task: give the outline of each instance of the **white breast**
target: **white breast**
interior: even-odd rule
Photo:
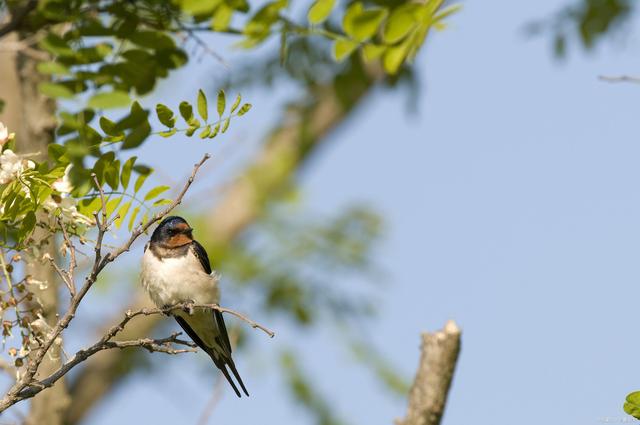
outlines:
[[[203,271],[199,261],[191,251],[181,257],[159,259],[147,248],[143,256],[141,276],[142,285],[146,289],[154,303],[159,307],[192,301],[198,304],[208,304],[219,303],[218,277],[214,274],[210,275]]]

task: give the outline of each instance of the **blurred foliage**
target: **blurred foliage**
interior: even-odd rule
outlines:
[[[636,418],[636,419],[640,419],[640,391],[635,391],[626,396],[626,400],[623,407],[625,412],[630,415]]]
[[[345,423],[335,415],[329,402],[320,394],[315,390],[311,379],[305,373],[297,360],[294,352],[286,351],[281,354],[281,365],[289,385],[290,391],[294,399],[312,413],[315,418],[316,425],[344,425]]]
[[[409,392],[410,384],[405,378],[401,377],[394,366],[376,350],[374,346],[362,340],[358,341],[357,338],[351,338],[357,342],[352,342],[352,350],[355,357],[359,363],[368,367],[387,388],[395,394],[402,397],[406,397]]]
[[[381,219],[366,208],[353,207],[341,212],[334,217],[313,218],[306,214],[296,214],[284,205],[272,205],[262,219],[242,238],[218,259],[219,269],[237,285],[239,293],[246,294],[247,288],[256,291],[263,308],[267,311],[284,315],[298,325],[307,326],[322,323],[324,327],[331,320],[346,320],[356,317],[368,316],[374,312],[373,305],[365,288],[345,288],[336,286],[337,277],[343,278],[350,273],[368,277],[367,282],[374,284],[381,274],[369,260],[381,230]]]
[[[559,57],[564,57],[567,52],[568,43],[574,38],[587,50],[593,49],[599,41],[621,30],[630,19],[634,11],[637,3],[632,0],[580,0],[562,9],[550,18],[531,23],[527,26],[527,30],[531,35],[552,33],[554,53]]]

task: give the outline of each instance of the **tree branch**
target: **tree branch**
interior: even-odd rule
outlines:
[[[460,350],[460,339],[461,331],[453,321],[448,321],[442,330],[432,333],[422,333],[421,357],[416,376],[410,392],[407,416],[401,420],[396,420],[396,425],[439,425],[445,409],[447,398]]]
[[[616,76],[606,76],[602,75],[598,77],[602,81],[613,83],[629,82],[630,83],[640,84],[640,77],[630,76],[626,75]]]
[[[0,27],[0,38],[9,33],[13,31],[18,30],[28,14],[30,12],[36,8],[38,1],[36,0],[29,0],[24,6],[13,11],[11,20],[6,24]]]
[[[166,308],[158,308],[142,309],[135,311],[127,311],[123,319],[117,324],[111,327],[100,339],[90,347],[80,350],[57,370],[45,379],[31,381],[26,387],[16,394],[14,404],[24,399],[33,397],[43,390],[51,386],[76,366],[98,352],[116,348],[121,349],[135,347],[145,348],[150,352],[159,352],[169,354],[178,354],[188,352],[195,352],[196,344],[177,338],[182,333],[174,333],[168,337],[160,339],[141,338],[136,340],[120,341],[111,341],[117,334],[124,330],[127,324],[135,317],[163,314],[167,315],[177,310],[194,309],[210,309],[231,314],[241,319],[254,328],[259,328],[272,338],[275,333],[242,314],[230,309],[222,307],[216,304],[198,304],[180,303]],[[187,346],[189,349],[175,349],[172,344]]]

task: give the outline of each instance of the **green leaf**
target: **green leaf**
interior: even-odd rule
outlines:
[[[115,160],[115,156],[114,152],[107,152],[101,156],[95,163],[92,170],[94,174],[95,172],[96,178],[101,186],[105,181],[105,174],[107,170]]]
[[[144,110],[138,101],[134,101],[131,106],[129,114],[119,121],[117,124],[118,129],[122,130],[127,129],[133,129],[139,126],[144,122],[148,123],[148,111]]]
[[[352,53],[358,47],[358,43],[350,39],[340,38],[334,42],[334,55],[337,61],[342,61]]]
[[[356,6],[360,3],[356,3],[347,10],[343,23],[344,30],[349,35],[360,42],[365,41],[374,36],[380,26],[386,17],[388,13],[387,9],[379,8],[374,8],[363,11],[361,3],[359,7]]]
[[[45,82],[38,85],[38,89],[40,93],[51,98],[72,98],[75,94],[66,86],[61,84]]]
[[[128,224],[128,230],[131,232],[135,223],[136,218],[140,210],[140,206],[136,206],[138,207],[135,207],[130,217]]]
[[[157,186],[149,191],[144,197],[144,201],[147,201],[152,199],[156,197],[166,191],[170,189],[170,187],[168,186]]]
[[[140,189],[150,174],[140,174],[137,178],[134,185],[134,193],[137,193]]]
[[[450,16],[455,13],[456,13],[462,9],[462,4],[453,4],[443,9],[434,16],[432,20],[433,24],[435,24]]]
[[[179,106],[179,110],[181,115],[183,118],[187,123],[191,120],[194,119],[193,113],[193,109],[192,105],[188,102],[186,101],[182,101]]]
[[[185,135],[188,137],[191,137],[195,132],[198,128],[198,127],[193,126],[195,127],[190,127],[185,131]]]
[[[29,211],[26,215],[21,221],[21,230],[20,235],[22,239],[30,234],[34,228],[36,223],[36,217],[34,211]]]
[[[170,129],[170,130],[157,133],[159,134],[159,135],[165,138],[167,138],[173,135],[177,132],[177,129],[175,128]]]
[[[410,3],[398,7],[392,11],[383,29],[382,38],[386,43],[393,44],[405,38],[418,24],[417,11],[421,8],[420,4],[414,3]]]
[[[241,102],[241,96],[242,95],[238,94],[231,108],[230,113],[233,113],[237,109]]]
[[[205,122],[207,121],[208,117],[208,111],[207,100],[205,95],[203,91],[200,89],[198,93],[197,105],[199,114]]]
[[[120,160],[116,160],[105,167],[105,180],[107,183],[114,191],[118,189],[119,184]]]
[[[626,400],[623,407],[625,412],[630,415],[640,420],[640,391],[636,391],[627,395]]]
[[[217,111],[220,117],[221,116],[222,116],[224,112],[226,105],[226,101],[225,94],[224,90],[220,90],[218,93],[217,100]]]
[[[345,33],[352,36],[355,30],[355,20],[358,16],[364,12],[364,8],[362,2],[358,1],[350,5],[345,12],[343,19],[343,29]]]
[[[161,104],[156,104],[156,113],[158,118],[161,123],[167,127],[172,128],[175,126],[175,119],[173,111],[165,105]]]
[[[118,196],[111,199],[106,203],[106,210],[107,216],[111,216],[114,212],[122,200],[122,196]]]
[[[129,210],[131,206],[132,201],[128,201],[123,205],[120,208],[118,212],[119,218],[115,220],[115,227],[119,229],[124,221]]]
[[[335,4],[335,0],[316,0],[309,10],[308,15],[308,19],[311,24],[318,24],[323,22],[327,19],[331,12]]]
[[[220,123],[218,123],[213,129],[213,130],[208,137],[211,139],[212,139],[219,133],[220,127]]]
[[[71,73],[69,69],[64,65],[58,62],[52,61],[50,62],[39,62],[37,65],[37,70],[41,73],[47,75],[70,75]]]
[[[365,61],[371,61],[379,58],[383,54],[387,47],[382,45],[370,44],[366,44],[362,50]]]
[[[114,92],[98,93],[91,97],[88,101],[88,106],[95,109],[107,109],[124,107],[130,104],[131,100],[127,92],[121,91],[112,91]]]
[[[154,206],[170,205],[173,201],[169,199],[159,199],[152,204]]]
[[[67,150],[66,146],[52,143],[48,145],[48,149],[49,157],[53,158],[54,160],[58,162],[62,162]]]
[[[199,135],[200,138],[202,139],[207,138],[210,134],[211,130],[211,126],[209,125],[207,125]]]
[[[135,148],[141,145],[144,141],[151,133],[151,128],[148,122],[144,120],[144,122],[134,129],[126,136],[123,144],[121,149],[130,149]]]
[[[216,9],[212,19],[212,27],[214,31],[221,32],[227,30],[231,21],[233,15],[234,9],[230,7],[225,3],[221,3]]]
[[[252,107],[252,104],[248,103],[245,103],[240,109],[237,114],[238,116],[242,116],[248,112]]]
[[[130,181],[131,174],[137,157],[133,156],[128,159],[124,164],[120,176],[120,180],[124,190],[126,190]]]
[[[228,118],[223,122],[221,132],[224,133],[225,133],[229,126],[230,122],[230,118]]]
[[[99,124],[104,133],[110,136],[118,136],[122,133],[117,128],[115,123],[107,118],[103,116],[101,118],[100,116]]]
[[[397,73],[404,61],[407,56],[410,44],[407,42],[411,42],[410,38],[409,38],[399,45],[388,48],[384,53],[383,58],[383,66],[386,72],[390,74],[394,74]]]
[[[64,39],[50,32],[49,32],[46,37],[39,42],[39,46],[43,49],[51,53],[56,56],[60,56],[65,57],[74,56],[75,52]]]

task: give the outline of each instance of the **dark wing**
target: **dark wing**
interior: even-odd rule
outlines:
[[[194,254],[200,262],[204,270],[207,274],[211,274],[212,271],[209,259],[206,251],[200,243],[195,240],[193,240],[191,244],[191,249]]]
[[[226,379],[232,387],[237,396],[241,398],[241,394],[229,374],[225,366],[228,365],[231,370],[243,389],[244,393],[248,396],[248,393],[237,371],[234,363],[230,355],[219,358],[216,355],[213,349],[207,346],[200,338],[197,334],[182,317],[174,316],[178,323],[194,342],[210,356],[216,366],[223,374]],[[226,328],[224,332],[226,336]],[[216,342],[220,344],[220,340]]]

